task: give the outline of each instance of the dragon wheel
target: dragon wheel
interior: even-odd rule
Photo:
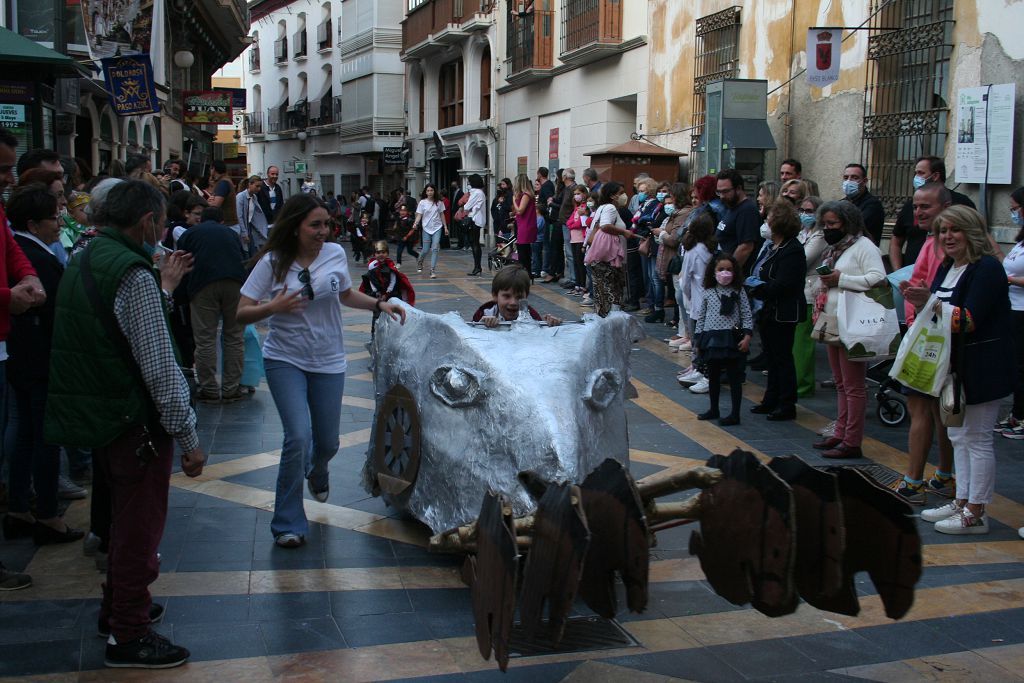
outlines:
[[[395,385],[385,395],[378,411],[374,428],[374,470],[377,484],[383,492],[394,497],[407,497],[416,481],[420,464],[422,428],[415,400],[409,390],[401,385]]]

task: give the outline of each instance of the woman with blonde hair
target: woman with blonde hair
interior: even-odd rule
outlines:
[[[943,251],[945,258],[929,287],[919,280],[901,283],[903,295],[919,315],[933,293],[942,304],[941,315],[950,315],[953,341],[949,367],[960,379],[965,402],[962,426],[948,426],[948,436],[953,445],[957,478],[955,500],[940,507],[922,511],[921,520],[935,523],[936,531],[947,534],[986,534],[989,530],[985,507],[993,498],[995,473],[994,434],[992,426],[996,421],[1001,401],[1013,392],[1015,373],[1007,368],[1006,360],[1013,357],[1013,334],[1008,282],[1005,270],[995,256],[984,220],[978,212],[965,206],[950,206],[933,221],[933,235]]]
[[[811,194],[807,183],[799,179],[791,179],[782,184],[779,196],[788,200],[795,206],[799,207],[803,200]]]
[[[516,247],[519,264],[531,273],[532,282],[532,244],[536,241],[538,232],[536,203],[533,183],[526,174],[521,173],[516,176],[513,187],[514,192],[512,205],[516,226]]]

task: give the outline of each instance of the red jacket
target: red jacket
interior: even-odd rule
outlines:
[[[410,305],[415,306],[415,295],[414,290],[407,276],[395,267],[394,263],[388,258],[385,262],[389,271],[385,277],[381,272],[378,259],[372,259],[368,265],[368,272],[362,276],[362,281],[359,287],[360,292],[386,301],[392,297],[398,297]]]
[[[8,222],[1,203],[0,206],[0,341],[6,341],[10,326],[10,311],[11,287],[26,277],[37,275],[30,262],[14,239],[11,231],[8,227]]]

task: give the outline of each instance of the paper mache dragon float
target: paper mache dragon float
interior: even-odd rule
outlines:
[[[470,586],[480,654],[507,668],[516,607],[525,636],[559,642],[576,597],[606,620],[618,612],[617,579],[624,585],[626,608],[641,613],[647,605],[649,557],[659,529],[693,522],[690,547],[713,590],[734,605],[748,604],[771,618],[793,613],[801,600],[818,609],[853,616],[860,611],[854,575],[866,570],[879,594],[887,617],[898,620],[910,609],[922,568],[921,543],[910,505],[862,471],[846,467],[812,467],[797,456],[775,457],[765,463],[745,450],[711,457],[704,466],[670,468],[636,481],[630,474],[625,401],[635,395],[629,380],[629,349],[644,333],[635,319],[621,312],[554,327],[532,321],[513,321],[493,330],[467,322],[455,313],[435,315],[408,306],[405,326],[380,316],[373,344],[376,414],[362,480],[369,491],[430,527],[432,551],[464,554],[463,580]],[[658,499],[695,488],[699,492],[683,501]]]

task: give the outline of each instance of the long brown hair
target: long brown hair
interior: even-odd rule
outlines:
[[[266,243],[253,259],[250,265],[255,265],[266,253],[272,254],[272,271],[275,281],[283,282],[287,273],[297,257],[299,248],[298,231],[301,224],[313,210],[324,207],[323,203],[311,195],[299,193],[286,200],[275,220]]]

